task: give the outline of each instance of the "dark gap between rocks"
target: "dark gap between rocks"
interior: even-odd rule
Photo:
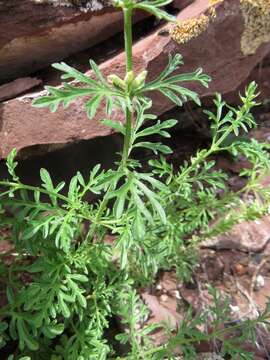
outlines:
[[[39,172],[41,168],[46,168],[50,173],[55,184],[61,181],[69,182],[72,177],[79,171],[87,178],[91,169],[99,162],[105,170],[114,166],[115,162],[120,159],[118,154],[122,148],[122,138],[118,133],[110,136],[81,141],[69,144],[48,144],[31,146],[20,151],[18,162],[17,173],[21,177],[21,181],[33,185],[39,185],[40,181]],[[200,148],[206,147],[208,139],[204,132],[200,131],[200,127],[193,121],[189,111],[180,111],[176,108],[168,112],[159,118],[163,119],[176,118],[179,122],[175,129],[171,131],[171,137],[164,142],[172,148],[173,153],[168,156],[168,160],[172,162],[175,166],[179,166]],[[156,157],[151,151],[140,151],[133,152],[134,157],[141,160],[145,169],[147,169],[147,165],[149,160]],[[0,160],[0,178],[7,178],[8,174],[5,164],[5,160]],[[196,109],[196,115],[201,114],[201,109]],[[206,125],[206,121],[202,117],[201,122]],[[157,141],[162,140],[158,138],[153,139]],[[30,157],[29,154],[36,154]]]

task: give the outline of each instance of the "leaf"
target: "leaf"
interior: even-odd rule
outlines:
[[[102,99],[103,95],[94,95],[86,104],[87,114],[90,119],[92,119],[95,115]]]
[[[63,299],[63,294],[61,291],[58,296],[59,306],[60,309],[62,313],[65,318],[69,318],[71,314],[69,309],[64,300]]]
[[[54,190],[53,184],[51,178],[50,174],[49,173],[46,169],[42,168],[40,170],[40,177],[43,182],[44,186],[45,184],[46,189],[50,190]]]
[[[160,9],[159,7],[161,7],[165,6],[170,3],[171,3],[171,0],[159,1],[154,1],[141,1],[135,4],[134,8],[140,9],[150,13],[160,19],[163,19],[167,21],[174,22],[176,21],[176,18],[165,11]]]
[[[159,91],[166,97],[168,98],[174,103],[179,106],[182,106],[183,102],[182,101],[174,92],[167,88],[162,89],[162,87]]]
[[[25,324],[25,322],[23,319],[19,318],[17,320],[17,325],[19,337],[19,346],[21,350],[23,350],[26,344],[29,349],[33,351],[37,351],[39,349],[39,345],[37,341],[31,336]]]
[[[140,143],[136,143],[133,147],[139,147],[146,148],[152,150],[156,155],[159,151],[160,152],[164,154],[168,154],[172,153],[172,151],[168,146],[161,144],[163,143],[157,142],[159,143],[143,142],[138,142]]]
[[[150,212],[146,207],[144,203],[141,199],[139,195],[138,191],[136,187],[133,187],[131,190],[133,198],[133,200],[135,204],[138,208],[138,209],[143,216],[151,223],[153,223],[153,218]]]
[[[68,198],[71,199],[75,199],[76,197],[76,195],[78,191],[78,178],[76,174],[74,177],[73,176],[70,182],[68,193]]]
[[[15,162],[15,159],[17,155],[17,151],[14,147],[8,155],[6,163],[8,170],[9,174],[10,174],[14,181],[18,181],[19,179],[17,175],[15,174],[15,170],[18,164],[18,162]]]
[[[135,134],[135,138],[152,135],[154,134],[158,134],[165,137],[170,137],[170,134],[165,131],[162,130],[169,128],[170,128],[176,125],[178,121],[176,120],[171,119],[163,122],[158,121],[157,123],[152,126],[147,127],[144,129],[140,131]]]
[[[108,96],[106,100],[106,113],[109,117],[112,113],[113,107],[113,100],[112,98]]]
[[[136,238],[141,239],[145,236],[146,231],[144,223],[141,215],[139,211],[137,211],[134,219],[133,226],[133,231]]]
[[[107,83],[104,78],[96,63],[92,60],[90,58],[90,65],[96,76],[98,80],[100,80],[101,83],[107,84]]]
[[[116,201],[114,205],[114,212],[117,219],[120,219],[123,213],[124,209],[124,207],[126,199],[124,194],[120,196],[119,196]]]
[[[76,175],[79,183],[81,186],[85,187],[86,185],[85,181],[81,173],[81,172],[78,171]]]
[[[64,324],[50,324],[48,325],[43,327],[42,330],[45,336],[51,339],[52,339],[61,334],[62,334],[65,328]]]
[[[167,185],[166,185],[160,181],[156,179],[150,174],[149,175],[144,173],[139,173],[138,176],[138,178],[142,179],[150,183],[153,187],[158,189],[163,192],[166,193],[170,191]]]
[[[156,197],[155,193],[153,192],[148,188],[140,181],[136,180],[136,183],[141,190],[142,190],[149,200],[153,207],[156,211],[160,217],[161,221],[165,224],[166,224],[166,216],[165,212],[163,208],[157,200]]]
[[[114,121],[109,119],[105,119],[101,121],[103,125],[110,127],[118,132],[119,132],[123,135],[125,135],[125,127],[119,122]]]
[[[177,105],[181,106],[184,100],[186,102],[189,97],[191,99],[200,106],[200,100],[197,94],[190,90],[179,85],[180,82],[185,81],[195,81],[200,82],[202,86],[207,87],[210,79],[207,75],[203,74],[201,67],[192,73],[183,74],[171,76],[170,75],[177,70],[182,63],[182,58],[178,53],[173,57],[169,56],[169,61],[166,67],[158,77],[154,80],[148,83],[144,86],[138,90],[138,94],[142,94],[146,92],[153,91],[159,91]]]
[[[87,308],[87,303],[86,299],[81,293],[77,293],[76,295],[79,302],[82,308],[83,307],[84,309]]]
[[[87,76],[70,66],[63,62],[59,63],[56,63],[52,64],[52,67],[65,73],[60,77],[63,79],[75,79],[81,82],[91,85],[96,85],[96,83],[94,80]]]
[[[86,283],[84,282],[89,282],[89,278],[87,276],[80,274],[70,274],[69,277],[80,282]]]
[[[6,290],[6,293],[8,301],[11,304],[13,304],[15,300],[15,298],[13,290],[9,285]]]

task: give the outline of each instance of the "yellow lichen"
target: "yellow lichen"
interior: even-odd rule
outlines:
[[[204,15],[201,15],[197,18],[193,18],[183,21],[172,28],[170,30],[170,34],[171,38],[180,44],[182,44],[186,43],[193,38],[197,37],[198,36],[206,30],[209,24],[209,17],[203,14]]]
[[[215,6],[225,0],[209,0],[210,7],[207,9],[206,13],[194,18],[193,18],[180,22],[176,25],[170,29],[170,34],[171,38],[180,44],[186,43],[192,39],[197,37],[205,31],[209,25],[208,24],[216,18],[216,11]]]
[[[242,52],[246,55],[252,54],[256,52],[260,45],[266,42],[270,41],[270,0],[240,0],[241,7],[244,20],[245,29],[242,35],[241,42],[241,46]]]
[[[225,0],[209,0],[209,4],[213,6],[217,5],[218,4],[223,2]]]
[[[216,16],[216,10],[214,6],[210,7],[208,11],[209,15],[212,20],[216,18],[217,14]]]

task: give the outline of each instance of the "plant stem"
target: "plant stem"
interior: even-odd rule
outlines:
[[[132,8],[126,7],[123,9],[124,15],[124,33],[125,43],[126,63],[126,72],[132,71]]]
[[[11,190],[8,191],[4,193],[1,193],[1,197],[13,191],[17,191],[21,189],[32,191],[38,191],[49,196],[57,197],[58,199],[63,200],[63,201],[72,205],[72,201],[67,197],[63,195],[56,192],[47,190],[40,187],[36,187],[19,183],[14,182],[10,181],[0,181],[0,186],[11,187]]]
[[[126,109],[126,131],[124,141],[123,155],[122,162],[123,167],[126,167],[127,162],[129,155],[130,145],[132,126],[132,112],[128,109]]]
[[[124,15],[124,36],[125,42],[126,64],[126,75],[130,71],[132,71],[132,11],[132,7],[126,7],[123,9]],[[127,160],[129,155],[130,143],[132,127],[132,111],[127,108],[125,116],[126,120],[126,131],[124,140],[123,153],[122,161],[120,167],[126,167]],[[95,223],[89,233],[87,238],[91,239],[94,235],[101,217],[103,213],[107,206],[109,193],[112,192],[113,184],[111,184],[104,195],[103,199],[101,203],[95,219]],[[131,95],[127,94],[128,98]]]
[[[126,7],[123,9],[124,13],[124,33],[125,43],[126,63],[126,73],[131,72],[133,67],[132,60],[132,8]],[[126,124],[126,131],[124,141],[123,154],[122,163],[123,167],[126,167],[127,160],[129,155],[130,143],[132,127],[132,111],[127,107],[125,116]],[[131,96],[128,93],[127,96]]]

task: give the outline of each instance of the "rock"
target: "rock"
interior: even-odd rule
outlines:
[[[208,0],[197,0],[178,14],[178,21],[184,21],[191,19],[191,24],[195,23],[193,17],[208,16],[209,20],[208,26],[200,33],[196,30],[186,43],[177,44],[167,33],[172,25],[167,25],[136,43],[133,50],[134,60],[134,69],[137,73],[145,68],[149,72],[148,81],[157,76],[167,63],[169,54],[182,53],[185,63],[179,71],[183,72],[190,72],[201,66],[213,79],[208,90],[196,84],[187,84],[189,88],[198,92],[202,97],[210,95],[216,92],[227,93],[237,88],[249,75],[252,70],[264,57],[270,51],[270,43],[262,43],[255,53],[245,56],[242,51],[241,44],[242,35],[245,29],[245,25],[239,1],[233,0],[228,0],[218,3],[215,10],[210,6]],[[32,95],[21,98],[15,99],[2,104],[0,108],[0,136],[2,140],[0,147],[0,157],[6,157],[10,150],[15,147],[19,150],[35,145],[60,143],[64,144],[78,140],[89,139],[99,136],[105,136],[111,134],[111,130],[101,125],[99,121],[104,115],[101,108],[93,121],[87,120],[83,107],[83,100],[78,100],[67,110],[60,110],[53,114],[47,109],[35,109],[31,107]],[[103,63],[101,67],[105,75],[115,72],[121,76],[125,70],[123,53]],[[153,104],[153,112],[160,115],[174,106],[171,102],[159,94],[152,94]],[[83,18],[90,15],[80,14]],[[121,120],[118,113],[114,116]],[[184,29],[188,24],[184,22]],[[71,11],[71,8],[65,9]]]
[[[142,298],[150,312],[150,316],[146,324],[157,324],[163,322],[167,323],[174,329],[176,329],[183,318],[177,311],[177,299],[173,297],[169,297],[164,301],[158,297],[154,295],[150,294],[146,291],[141,294]],[[154,342],[156,346],[166,343],[167,338],[167,334],[161,329],[157,329],[151,338]]]
[[[195,1],[193,0],[174,0],[172,4],[173,8],[180,10],[182,10],[186,7],[193,3]]]
[[[259,290],[263,287],[265,286],[265,280],[263,276],[259,274],[256,279],[254,286],[254,290],[258,291]]]
[[[37,78],[25,77],[27,78],[20,78],[13,81],[9,83],[2,85],[0,85],[0,101],[5,101],[3,100],[11,99],[33,88],[42,84],[42,80],[41,80]]]
[[[181,315],[177,311],[177,306],[178,298],[176,294],[178,285],[176,278],[175,272],[164,272],[159,280],[158,284],[156,286],[156,293],[151,293],[145,289],[141,294],[142,298],[150,311],[149,323],[158,323],[164,321],[168,321],[173,328],[177,328],[178,324],[182,319]]]
[[[234,270],[237,275],[241,276],[247,273],[247,267],[242,265],[241,263],[237,263],[239,264],[235,264]]]
[[[265,216],[258,220],[243,222],[234,226],[231,230],[224,234],[218,236],[212,239],[204,241],[201,245],[203,248],[226,249],[232,249],[241,251],[252,252],[258,252],[263,251],[270,239],[270,216]]]
[[[76,1],[50,0],[9,0],[0,2],[0,82],[13,79],[19,76],[24,76],[80,50],[87,48],[108,38],[122,30],[122,13],[105,4],[105,0],[98,0],[84,1],[84,6],[71,6]],[[87,8],[87,12],[81,11]],[[70,6],[60,6],[61,4]],[[59,6],[52,6],[52,4]]]
[[[153,290],[149,292],[149,289],[143,289],[141,292],[141,296],[143,300],[149,311],[149,315],[147,320],[147,324],[168,323],[172,329],[176,330],[178,327],[181,320],[183,320],[183,316],[178,311],[179,293],[178,288],[178,284],[175,272],[164,272],[159,279]],[[156,346],[166,343],[168,339],[168,336],[162,327],[156,329],[150,336]],[[179,349],[175,352],[179,353]]]

